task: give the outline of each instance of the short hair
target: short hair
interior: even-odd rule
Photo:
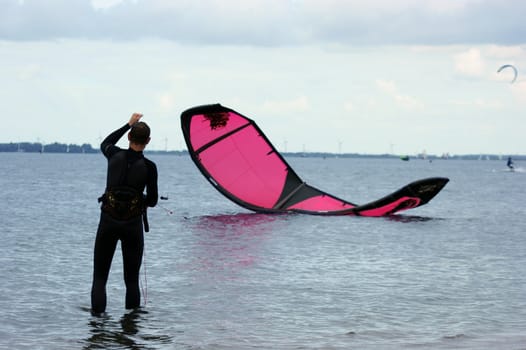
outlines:
[[[130,141],[137,144],[143,145],[147,144],[148,140],[150,136],[150,129],[148,125],[144,122],[136,122],[136,123],[132,125],[129,135],[130,135]]]

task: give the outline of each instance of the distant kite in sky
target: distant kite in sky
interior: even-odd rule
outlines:
[[[500,73],[503,69],[507,68],[511,68],[514,72],[514,76],[510,83],[514,83],[515,82],[518,75],[518,71],[515,66],[508,64],[504,64],[506,65],[502,65],[497,71],[497,73]]]

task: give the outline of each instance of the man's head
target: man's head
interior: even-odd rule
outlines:
[[[129,133],[128,136],[130,142],[139,145],[145,146],[150,140],[150,129],[148,125],[146,123],[142,122],[138,122],[134,124],[133,124]]]

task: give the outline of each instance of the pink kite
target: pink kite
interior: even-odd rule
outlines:
[[[181,116],[181,124],[186,143],[192,159],[205,177],[215,188],[228,198],[243,207],[258,212],[274,213],[293,212],[321,215],[385,216],[426,204],[450,181],[442,177],[427,178],[410,183],[397,191],[376,201],[361,205],[351,203],[306,184],[296,173],[270,142],[254,121],[229,108],[216,104],[195,107],[184,111]]]

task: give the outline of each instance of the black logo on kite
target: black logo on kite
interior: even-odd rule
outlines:
[[[210,122],[210,126],[211,130],[214,130],[225,127],[227,125],[229,118],[229,116],[227,112],[216,112],[218,113],[213,113],[205,114],[204,117]]]

